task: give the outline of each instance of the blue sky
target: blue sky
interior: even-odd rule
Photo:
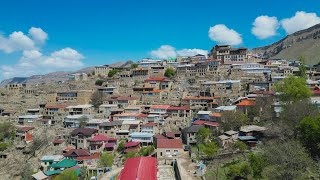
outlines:
[[[36,0],[21,1],[15,0],[2,0],[0,8],[0,71],[0,79],[15,76],[22,76],[60,70],[78,69],[86,66],[106,64],[122,60],[138,60],[151,55],[155,58],[167,57],[163,52],[174,51],[173,55],[183,55],[181,49],[191,53],[188,49],[208,50],[217,43],[226,42],[231,42],[238,46],[243,46],[251,48],[266,45],[281,39],[289,32],[295,32],[295,21],[305,21],[310,24],[318,23],[320,14],[320,2],[316,0],[303,1],[299,0],[270,0],[266,1],[258,0],[237,1],[231,0],[227,1],[201,0],[194,1],[190,0],[181,1],[169,0],[154,1],[110,0],[67,0],[44,1]],[[10,33],[22,31],[22,34],[16,34],[18,38],[28,36],[34,43],[33,45],[23,44],[23,47],[10,43]],[[258,34],[263,40],[252,33],[253,23],[258,16],[269,16],[260,21],[260,28]],[[287,23],[287,30],[281,23],[284,18],[293,18],[299,10],[305,12],[301,16]],[[218,32],[208,35],[209,28],[220,24]],[[236,37],[239,41],[230,40],[224,41],[223,35],[231,33],[229,37]],[[33,32],[43,34],[31,36],[30,27],[38,28]],[[261,27],[265,21],[270,31],[265,32]],[[221,29],[227,31],[218,37]],[[159,48],[164,45],[169,45],[169,47]],[[73,59],[70,64],[67,59]],[[275,26],[270,26],[271,21]],[[159,49],[153,53],[150,52]]]

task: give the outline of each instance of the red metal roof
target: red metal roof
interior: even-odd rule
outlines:
[[[250,100],[244,99],[246,100],[242,100],[239,104],[238,102],[237,106],[254,106],[256,104],[254,100]]]
[[[76,157],[89,156],[91,155],[89,151],[90,150],[80,149],[72,149],[70,150],[66,153],[63,155],[66,157]]]
[[[192,124],[197,125],[204,125],[217,126],[215,127],[219,126],[219,123],[215,122],[207,121],[199,120],[194,121]]]
[[[154,105],[149,108],[156,109],[167,109],[171,106],[169,105]]]
[[[116,144],[114,143],[106,143],[105,146],[105,148],[111,148],[115,147]]]
[[[88,156],[77,157],[77,159],[76,157],[77,161],[90,160],[95,159],[99,159],[100,155],[99,153],[95,153],[95,154]]]
[[[148,127],[152,127],[157,125],[157,123],[155,123],[149,122],[151,123],[147,123],[140,126],[143,126]]]
[[[139,118],[143,118],[148,117],[148,114],[140,114],[136,117]]]
[[[26,132],[34,129],[34,127],[21,127],[17,129],[20,131]]]
[[[320,95],[320,90],[314,90],[311,92],[315,95]]]
[[[156,77],[152,78],[148,78],[144,80],[144,82],[151,81],[165,81],[167,80],[163,77]]]
[[[25,141],[28,142],[32,141],[33,139],[33,138],[32,134],[26,133],[25,136]]]
[[[180,139],[158,139],[157,142],[157,148],[183,148],[182,140]]]
[[[121,172],[118,179],[121,180],[157,180],[157,162],[156,158],[152,157],[138,157],[136,158],[128,158],[125,163],[124,167]]]
[[[133,147],[140,145],[140,142],[131,142],[133,141],[129,142],[124,145],[126,148]]]
[[[110,139],[106,136],[102,135],[98,134],[100,135],[97,135],[91,139],[89,140],[92,141],[97,141],[95,142],[100,141],[107,141]]]
[[[190,109],[184,106],[178,107],[171,106],[166,110],[170,110],[168,111],[173,110],[190,110]]]
[[[160,134],[157,134],[153,136],[154,138],[159,139],[168,139],[166,137]]]

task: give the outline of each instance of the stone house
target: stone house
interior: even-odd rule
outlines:
[[[77,150],[78,149],[88,149],[89,145],[89,141],[97,132],[98,134],[98,130],[89,128],[76,128],[78,129],[74,129],[71,133],[71,144],[75,146]]]

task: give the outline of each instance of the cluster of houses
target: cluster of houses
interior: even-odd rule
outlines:
[[[190,57],[180,57],[163,60],[144,59],[136,63],[130,61],[95,67],[95,76],[88,77],[85,73],[70,75],[70,81],[86,81],[91,78],[103,80],[102,85],[98,85],[92,89],[48,92],[46,101],[26,110],[25,114],[18,116],[17,121],[18,126],[16,136],[25,143],[32,143],[34,129],[43,127],[50,128],[61,127],[68,130],[67,134],[57,136],[52,142],[52,146],[61,147],[61,154],[48,154],[39,159],[41,168],[39,172],[33,175],[33,179],[50,179],[58,175],[65,169],[74,169],[79,175],[81,167],[86,166],[91,173],[100,174],[106,172],[106,168],[98,168],[98,161],[102,152],[109,152],[113,153],[117,150],[120,143],[125,143],[121,153],[138,152],[143,147],[153,145],[155,150],[151,157],[130,158],[125,162],[124,167],[120,174],[118,179],[130,179],[134,173],[138,179],[149,176],[156,180],[157,164],[163,162],[171,162],[183,155],[188,146],[197,145],[196,134],[200,128],[208,128],[217,138],[221,149],[229,149],[235,141],[243,141],[249,149],[254,148],[262,137],[266,128],[254,125],[243,126],[238,130],[221,131],[219,122],[227,121],[223,114],[227,112],[241,112],[248,115],[248,110],[256,105],[256,98],[260,96],[273,96],[277,93],[272,89],[274,84],[291,75],[297,75],[300,63],[277,59],[265,59],[249,53],[246,48],[233,48],[229,46],[214,46],[208,55],[197,55]],[[307,68],[308,78],[307,84],[313,94],[312,102],[320,106],[320,74],[319,67],[311,66]],[[11,91],[23,91],[26,85],[8,85],[7,89]],[[176,77],[165,77],[165,71],[171,67],[176,73]],[[281,104],[274,102],[274,109],[275,117],[281,110]],[[92,98],[95,93],[101,95],[100,103],[96,104]],[[115,76],[107,78],[111,70],[117,70]],[[1,116],[7,115],[5,109],[0,109]]]

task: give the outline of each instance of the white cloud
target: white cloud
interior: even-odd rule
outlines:
[[[176,49],[173,47],[169,45],[162,45],[161,47],[156,50],[151,51],[150,54],[151,56],[156,58],[165,59],[175,57],[177,56]]]
[[[16,76],[28,76],[36,74],[41,74],[59,70],[71,70],[76,69],[84,65],[82,61],[85,57],[77,51],[73,49],[68,47],[51,53],[49,55],[45,55],[39,50],[41,45],[45,43],[48,38],[48,34],[40,28],[31,27],[28,36],[20,31],[16,31],[12,33],[7,37],[1,36],[0,34],[0,49],[6,53],[10,53],[16,51],[21,51],[22,55],[18,62],[14,65],[4,65],[0,66],[0,77],[8,78]]]
[[[28,50],[35,49],[35,44],[32,39],[31,39],[22,32],[20,31],[16,31],[11,34],[10,34],[8,38],[6,38],[0,35],[0,50],[2,50],[6,53],[10,53],[15,51]]]
[[[256,18],[253,24],[253,27],[251,31],[257,38],[261,39],[265,39],[276,35],[277,34],[277,30],[279,27],[279,23],[276,17],[262,16],[260,16]]]
[[[208,52],[207,50],[197,49],[196,48],[192,49],[186,49],[176,50],[176,48],[169,45],[162,45],[161,47],[156,50],[151,51],[150,54],[153,58],[166,59],[170,58],[174,58],[178,56],[193,56],[199,54],[206,55],[207,57]]]
[[[208,34],[209,38],[214,41],[220,44],[237,45],[241,44],[242,43],[242,39],[240,34],[234,30],[229,28],[223,24],[219,24],[212,27],[210,27]]]
[[[38,49],[37,45],[41,45],[45,43],[45,42],[48,38],[48,34],[40,28],[31,27],[29,30],[29,34],[27,35],[20,31],[15,31],[11,33],[8,37],[4,37],[3,35],[0,35],[0,50],[4,51],[6,53],[11,53],[17,51],[31,50]]]
[[[45,43],[45,42],[48,38],[48,34],[45,32],[40,28],[31,27],[29,30],[29,36],[35,41],[41,44]]]
[[[177,53],[179,56],[194,56],[198,54],[204,55],[207,56],[208,52],[207,50],[197,49],[193,48],[195,49],[186,49],[178,50]]]
[[[36,74],[41,74],[50,72],[58,70],[67,70],[76,69],[84,65],[82,61],[84,56],[75,50],[70,48],[65,48],[58,51],[56,51],[47,56],[43,55],[42,53],[36,50],[28,50],[24,51],[22,56],[17,64],[12,66],[4,65],[0,67],[2,77],[9,78],[15,76],[28,76]]]
[[[299,11],[295,13],[295,16],[281,20],[281,24],[287,34],[291,34],[300,30],[302,30],[310,27],[319,23],[320,23],[320,17],[315,13],[308,13],[303,11]]]

